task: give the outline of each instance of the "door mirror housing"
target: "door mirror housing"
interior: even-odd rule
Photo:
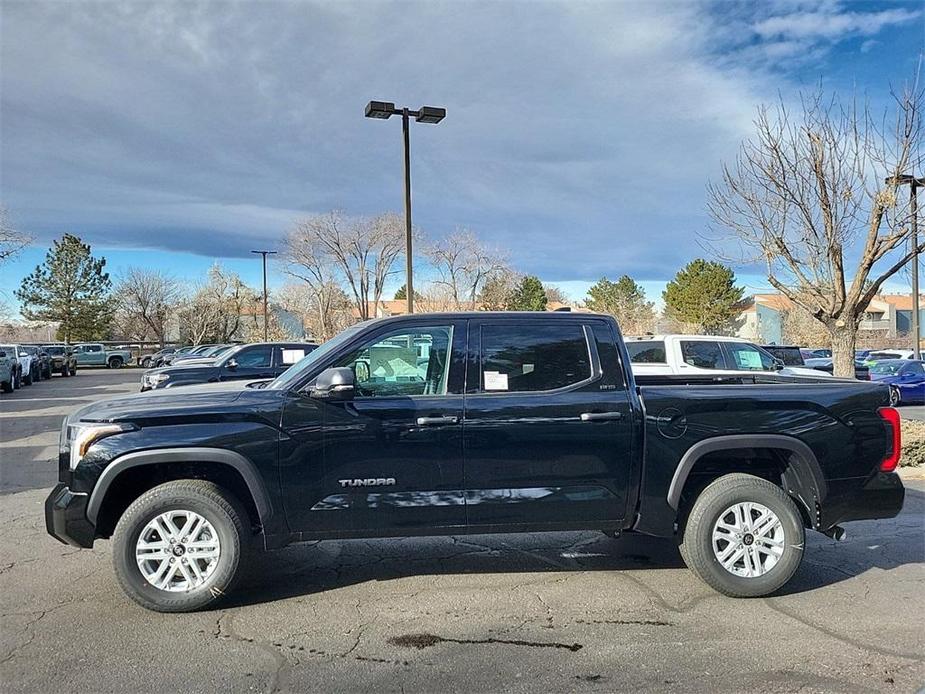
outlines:
[[[335,400],[351,400],[355,394],[355,376],[353,370],[347,367],[325,369],[317,378],[309,393],[311,397],[320,399]]]
[[[774,358],[772,369],[776,371],[779,371],[786,367],[783,360],[779,358]]]
[[[226,368],[231,369],[229,370],[234,370],[238,367],[238,363],[235,359],[231,359],[225,364]]]

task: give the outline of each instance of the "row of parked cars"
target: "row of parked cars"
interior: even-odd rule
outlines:
[[[167,348],[156,353],[142,357],[140,361],[143,366],[151,367],[142,375],[141,392],[196,384],[249,379],[253,381],[277,377],[316,348],[318,344],[306,342],[263,342],[259,343],[208,344],[191,347]]]
[[[698,335],[648,335],[626,338],[634,375],[643,379],[667,375],[684,375],[708,379],[741,377],[742,372],[779,374],[800,377],[831,376],[833,371],[831,350],[802,348],[798,346],[753,344],[737,337]],[[860,380],[875,380],[889,384],[892,405],[925,404],[925,360],[916,357],[912,350],[885,350],[858,350],[855,362],[855,377]]]
[[[76,374],[78,364],[76,356],[70,347],[65,345],[46,345],[0,344],[0,391],[10,393],[17,389],[51,378],[53,374],[57,373],[65,377]]]

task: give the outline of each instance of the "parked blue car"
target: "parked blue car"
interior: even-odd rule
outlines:
[[[869,371],[871,380],[890,384],[890,398],[892,406],[905,405],[925,405],[925,360],[907,360],[895,359],[880,361],[871,365]]]

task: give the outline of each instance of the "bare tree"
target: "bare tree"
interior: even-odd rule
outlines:
[[[18,231],[14,228],[6,207],[0,206],[0,264],[13,257],[32,240],[28,235]]]
[[[909,212],[897,191],[896,176],[921,173],[921,95],[917,86],[893,97],[893,113],[876,123],[868,107],[841,103],[836,96],[828,100],[819,92],[803,98],[799,113],[793,116],[782,103],[775,108],[761,107],[756,118],[756,136],[744,143],[735,162],[723,168],[722,182],[708,186],[709,210],[714,220],[731,232],[745,250],[747,260],[764,262],[770,284],[824,325],[831,338],[836,376],[854,375],[854,352],[859,321],[884,282],[911,260]]]
[[[300,317],[305,328],[305,332],[318,341],[326,341],[348,326],[355,322],[349,298],[335,282],[323,283],[316,288],[306,281],[305,283],[289,283],[281,287],[275,294],[276,301],[284,309]]]
[[[181,313],[181,323],[188,339],[194,344],[200,344],[204,342],[225,342],[239,335],[242,329],[242,316],[257,310],[258,295],[243,283],[237,274],[225,271],[218,263],[210,269],[207,281],[197,289],[193,295],[185,304]]]
[[[464,302],[474,305],[486,281],[491,277],[508,269],[506,254],[481,242],[475,234],[467,229],[457,229],[456,231],[426,248],[425,253],[441,277],[433,282],[446,290],[438,293],[450,297],[457,307]]]
[[[397,258],[404,250],[404,226],[400,217],[390,212],[370,218],[347,218],[337,211],[300,220],[287,239],[288,253],[290,264],[289,274],[304,280],[316,289],[332,282],[342,281],[348,288],[361,320],[365,320],[376,314],[387,279],[395,272],[393,267]]]
[[[149,335],[162,344],[166,341],[166,337],[168,322],[172,314],[177,308],[183,293],[179,283],[171,276],[161,271],[132,267],[118,280],[114,295],[117,299],[120,322],[132,327],[133,334],[125,336],[145,340]]]

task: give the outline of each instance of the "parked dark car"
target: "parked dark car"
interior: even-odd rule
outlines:
[[[182,355],[188,354],[191,351],[200,347],[199,345],[193,345],[180,348],[171,353],[166,354],[161,357],[161,366],[171,365],[172,360]]]
[[[203,608],[231,593],[251,549],[275,549],[293,542],[335,538],[568,530],[625,531],[677,539],[687,566],[720,593],[740,597],[764,596],[784,586],[801,564],[807,528],[840,538],[844,521],[893,517],[901,510],[905,490],[895,471],[901,451],[900,422],[885,385],[844,380],[744,373],[725,377],[654,375],[636,383],[615,320],[596,314],[513,312],[410,315],[361,323],[331,339],[270,383],[208,383],[100,401],[75,412],[64,423],[59,460],[59,484],[45,501],[47,531],[63,542],[90,548],[97,538],[112,537],[115,569],[124,592],[146,608],[173,613]],[[246,345],[230,356],[242,362],[249,349],[261,354],[270,345]]]
[[[22,348],[33,356],[33,362],[37,372],[37,376],[36,380],[46,380],[52,378],[52,359],[44,347],[32,345],[24,345]]]
[[[779,360],[786,366],[796,366],[800,367],[805,366],[805,363],[802,351],[798,346],[778,345],[761,345],[763,349]]]
[[[58,373],[65,377],[77,374],[77,359],[72,349],[69,345],[54,344],[50,345],[44,345],[43,349],[47,352],[51,359],[53,373]]]
[[[175,347],[166,347],[151,354],[142,356],[140,359],[140,365],[144,368],[151,368],[160,366],[165,356],[173,354],[178,349]]]
[[[234,346],[217,359],[203,361],[193,360],[189,363],[176,363],[170,366],[147,371],[142,377],[141,392],[154,389],[173,388],[179,386],[220,381],[272,379],[279,375],[318,346],[312,343],[259,343]]]
[[[175,356],[171,361],[171,365],[174,366],[184,363],[191,362],[198,362],[208,361],[235,346],[235,344],[216,344],[212,345],[202,345],[195,349],[185,354]]]
[[[925,361],[919,360],[896,359],[879,361],[870,366],[870,380],[889,384],[892,406],[909,405],[925,405]]]

